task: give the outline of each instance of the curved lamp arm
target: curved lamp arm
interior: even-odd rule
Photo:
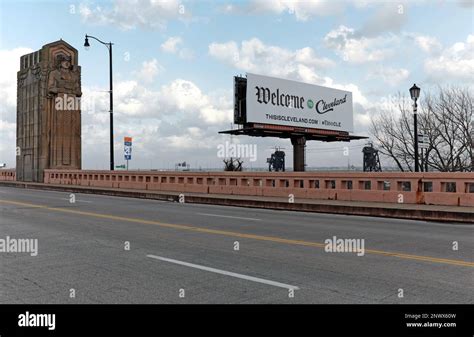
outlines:
[[[91,38],[99,42],[104,45],[108,48],[110,49],[110,46],[114,43],[109,42],[109,43],[104,42],[97,38],[93,36],[87,35],[86,33],[85,37],[85,41],[84,45],[86,48],[90,46],[88,40],[88,38]]]

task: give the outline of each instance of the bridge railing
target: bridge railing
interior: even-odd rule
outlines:
[[[280,173],[258,172],[181,172],[159,171],[123,171],[45,170],[44,182],[53,184],[132,189],[156,191],[170,191],[184,193],[202,193],[232,195],[269,196],[289,198],[294,197],[297,203],[297,198],[357,201],[420,204],[474,206],[474,173],[393,173],[305,172],[288,172]]]
[[[15,181],[16,179],[16,171],[13,169],[3,169],[1,170],[0,171],[0,181]]]

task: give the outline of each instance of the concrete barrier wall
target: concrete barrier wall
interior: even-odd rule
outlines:
[[[5,170],[0,170],[0,181],[15,181],[16,179],[16,171],[13,169],[7,169]]]
[[[44,182],[51,184],[72,185],[157,191],[170,191],[182,193],[203,193],[233,195],[266,196],[274,196],[288,198],[291,193],[296,198],[399,203],[445,205],[474,206],[474,173],[374,173],[324,172],[288,172],[280,173],[258,172],[177,172],[145,171],[112,171],[58,170],[45,170]]]

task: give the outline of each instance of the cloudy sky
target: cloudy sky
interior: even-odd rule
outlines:
[[[97,1],[36,1],[0,0],[0,161],[12,167],[15,159],[16,79],[20,56],[40,48],[45,44],[62,38],[79,50],[79,62],[82,67],[83,106],[82,123],[83,169],[108,169],[108,54],[105,47],[91,40],[91,47],[87,52],[82,47],[86,33],[114,43],[115,147],[116,164],[123,164],[123,136],[133,136],[133,157],[130,168],[174,168],[174,163],[186,161],[196,168],[222,167],[222,159],[217,156],[217,146],[231,140],[229,136],[219,135],[217,131],[231,128],[233,112],[232,76],[249,72],[302,81],[352,91],[354,103],[354,134],[369,135],[370,117],[385,112],[398,92],[406,93],[414,81],[424,90],[435,90],[438,85],[474,85],[474,4],[472,0],[381,1],[365,0],[316,1],[262,0],[239,1],[131,0]],[[347,166],[349,160],[352,165],[360,166],[362,162],[361,150],[366,141],[349,143],[308,143],[307,162],[309,166]],[[258,145],[258,160],[243,166],[263,167],[274,146],[285,147],[288,163],[292,163],[291,144],[289,140],[247,137],[234,137],[233,142]],[[350,157],[343,156],[343,146],[349,146]]]

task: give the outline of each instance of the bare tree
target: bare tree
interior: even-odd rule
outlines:
[[[243,162],[244,161],[239,158],[234,158],[230,157],[229,159],[225,159],[222,161],[226,164],[225,165],[224,171],[242,171],[243,167],[242,168]]]
[[[439,87],[435,94],[427,93],[419,103],[418,122],[418,130],[427,136],[429,141],[428,146],[421,157],[421,162],[423,170],[448,171],[474,171],[474,146],[472,137],[474,112],[473,108],[474,98],[469,88],[445,87]],[[393,160],[401,171],[414,171],[414,145],[413,117],[411,99],[399,93],[394,107],[372,119],[371,131],[381,154]]]

